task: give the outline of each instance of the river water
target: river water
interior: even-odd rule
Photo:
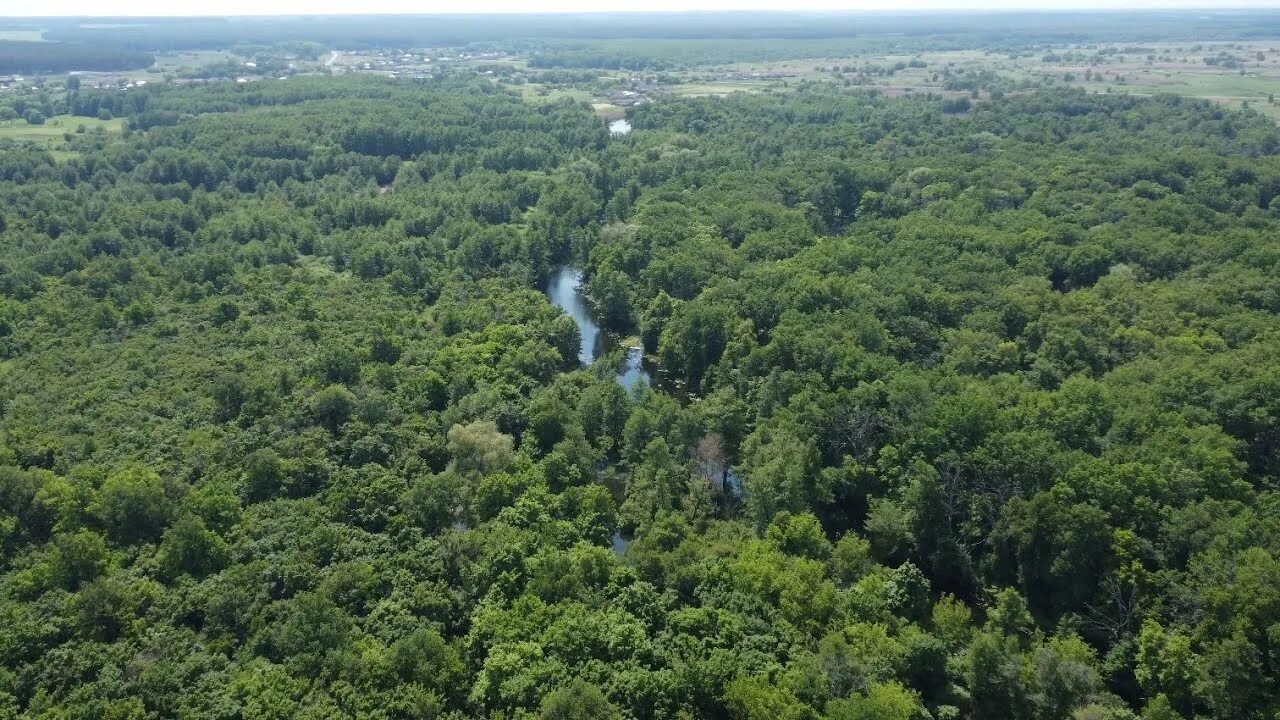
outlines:
[[[584,365],[589,365],[604,349],[599,346],[602,340],[599,327],[593,319],[585,298],[581,293],[582,273],[568,266],[559,267],[548,283],[547,293],[552,304],[564,311],[575,323],[578,327],[580,335],[579,362]]]
[[[609,122],[608,129],[612,136],[619,136],[628,134],[632,129],[628,120],[624,118]]]
[[[577,324],[580,333],[579,360],[582,365],[589,365],[598,357],[608,352],[612,343],[616,347],[616,340],[600,328],[582,291],[582,272],[568,266],[561,266],[550,278],[547,289],[547,294],[552,304],[560,308]],[[627,348],[626,354],[614,378],[629,392],[639,384],[650,385],[650,376],[643,366],[643,353],[641,348]],[[616,531],[611,538],[612,550],[618,555],[625,553],[632,540]]]
[[[582,272],[569,266],[562,266],[555,271],[548,284],[547,294],[552,304],[560,308],[577,324],[580,334],[579,361],[585,366],[594,362],[597,358],[618,347],[618,339],[600,328],[582,291]],[[628,392],[640,384],[652,385],[650,374],[644,367],[643,350],[638,347],[627,347],[623,361],[617,369],[616,379]]]
[[[617,338],[599,327],[582,289],[582,272],[569,266],[562,266],[555,271],[548,284],[547,294],[551,302],[562,310],[574,320],[580,331],[579,361],[585,366],[617,347]],[[645,368],[643,352],[640,347],[629,347],[615,375],[616,381],[629,391],[641,384],[651,386],[652,380],[649,370]],[[731,498],[740,499],[743,493],[741,480],[734,467],[717,468],[714,474],[722,474],[722,489]],[[615,531],[611,539],[612,548],[617,555],[623,554],[632,540]]]

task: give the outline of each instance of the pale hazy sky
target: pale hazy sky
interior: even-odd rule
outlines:
[[[1159,9],[1182,8],[1228,9],[1280,7],[1280,0],[867,0],[187,0],[183,3],[172,0],[0,0],[0,16],[106,15],[259,15],[381,13],[595,12],[603,11],[773,10],[990,10],[1117,9],[1140,8]]]

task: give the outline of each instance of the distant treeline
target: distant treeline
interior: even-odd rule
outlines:
[[[886,50],[884,39],[833,38],[814,40],[788,39],[761,39],[745,44],[740,40],[710,39],[692,43],[687,41],[666,39],[628,39],[604,41],[561,41],[548,43],[531,50],[529,65],[536,68],[560,69],[581,68],[639,71],[660,71],[737,62],[758,62],[800,58],[823,58]],[[886,40],[894,46],[901,44],[901,39]],[[918,47],[919,42],[910,42],[912,48]]]
[[[8,41],[0,40],[0,74],[61,73],[71,71],[107,71],[145,68],[154,63],[154,57],[147,53],[115,45],[54,42]]]
[[[137,50],[152,51],[226,47],[236,43],[317,42],[346,48],[448,46],[527,39],[619,39],[623,38],[712,39],[810,39],[895,37],[922,41],[964,37],[968,42],[1033,44],[1039,42],[1134,42],[1152,39],[1244,39],[1280,36],[1280,11],[1262,10],[1225,14],[1185,12],[1043,13],[941,13],[930,15],[847,13],[776,13],[736,12],[555,15],[491,15],[166,19],[96,19],[92,27],[80,20],[48,20],[46,38],[90,44],[121,44]]]

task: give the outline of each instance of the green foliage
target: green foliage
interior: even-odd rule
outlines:
[[[765,526],[780,512],[801,512],[812,503],[822,502],[821,491],[813,487],[813,475],[817,452],[813,446],[784,430],[775,431],[763,428],[748,436],[743,445],[744,489],[748,511],[760,526]]]
[[[313,394],[310,403],[311,411],[317,423],[333,434],[337,434],[340,428],[350,419],[354,409],[355,399],[351,392],[341,385],[330,385]]]
[[[811,710],[807,708],[791,693],[760,679],[740,678],[729,685],[725,693],[725,700],[731,716],[737,720],[804,720],[814,716]]]
[[[918,697],[908,689],[895,682],[877,683],[870,686],[865,695],[856,695],[848,699],[835,701],[828,707],[827,717],[833,720],[915,720],[923,716],[924,708],[920,705]]]
[[[476,421],[465,425],[454,425],[447,433],[449,453],[453,456],[453,466],[456,471],[464,475],[487,475],[501,470],[509,465],[513,457],[513,442],[511,437],[500,432],[495,423],[488,421]]]
[[[618,708],[611,704],[599,688],[578,678],[564,688],[554,690],[545,697],[538,716],[543,720],[615,720],[623,717]]]
[[[817,518],[810,514],[793,515],[781,512],[764,532],[765,539],[784,553],[819,560],[826,560],[832,551],[832,546],[827,539]],[[845,562],[857,562],[851,558],[846,558]]]
[[[180,519],[166,531],[159,548],[159,563],[169,577],[184,573],[200,577],[216,572],[226,565],[229,559],[229,550],[221,537],[207,529],[203,521],[198,516],[188,515]]]
[[[134,468],[110,474],[104,482],[100,491],[99,510],[105,530],[112,539],[125,543],[157,539],[177,513],[177,501],[181,488],[176,483],[164,480],[153,471],[142,468]]]
[[[527,103],[487,81],[444,71],[421,84],[347,76],[77,92],[35,108],[128,118],[135,133],[78,137],[71,157],[5,145],[0,172],[0,715],[40,717],[219,717],[1000,718],[1272,718],[1280,707],[1280,501],[1277,491],[1280,130],[1259,115],[1176,98],[1038,91],[972,99],[965,106],[813,89],[643,103],[628,112],[636,132],[613,139],[584,103]],[[646,353],[650,386],[625,389],[615,381],[617,351],[584,368],[578,357],[583,332],[538,289],[563,263],[577,266],[611,344],[633,332]],[[542,52],[575,63],[600,48]]]

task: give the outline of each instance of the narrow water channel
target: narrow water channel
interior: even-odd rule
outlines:
[[[618,338],[601,329],[593,315],[589,304],[583,292],[581,271],[568,266],[562,266],[555,271],[548,284],[547,294],[552,304],[562,309],[577,324],[580,334],[579,360],[584,366],[592,363],[599,357],[618,347]],[[650,374],[644,367],[643,350],[638,347],[627,347],[623,360],[616,371],[616,380],[629,391],[640,384],[652,385]]]
[[[558,307],[574,320],[580,332],[579,361],[586,367],[608,351],[610,344],[616,345],[616,339],[601,329],[592,314],[590,306],[582,290],[582,271],[563,265],[555,271],[548,284],[547,294],[552,304]],[[616,381],[629,391],[639,384],[650,385],[650,376],[643,366],[643,355],[642,348],[627,348],[625,357],[615,375]],[[616,531],[611,538],[612,550],[618,555],[625,553],[632,540]]]
[[[592,317],[589,307],[581,291],[582,272],[568,266],[561,266],[555,273],[548,284],[547,293],[552,304],[564,311],[575,323],[578,327],[580,335],[579,362],[584,365],[590,365],[602,350],[599,346],[601,340],[599,327]]]
[[[618,347],[619,338],[607,331],[602,330],[593,315],[588,301],[583,291],[581,271],[569,266],[562,266],[555,271],[548,283],[547,294],[551,302],[571,317],[579,328],[580,335],[579,360],[585,366]],[[615,375],[616,381],[629,391],[641,384],[652,386],[652,378],[649,370],[645,367],[642,348],[628,347]],[[716,474],[722,474],[723,491],[731,498],[740,499],[742,495],[742,483],[733,466],[717,470]],[[611,539],[612,548],[617,555],[625,553],[632,539],[616,532]]]

